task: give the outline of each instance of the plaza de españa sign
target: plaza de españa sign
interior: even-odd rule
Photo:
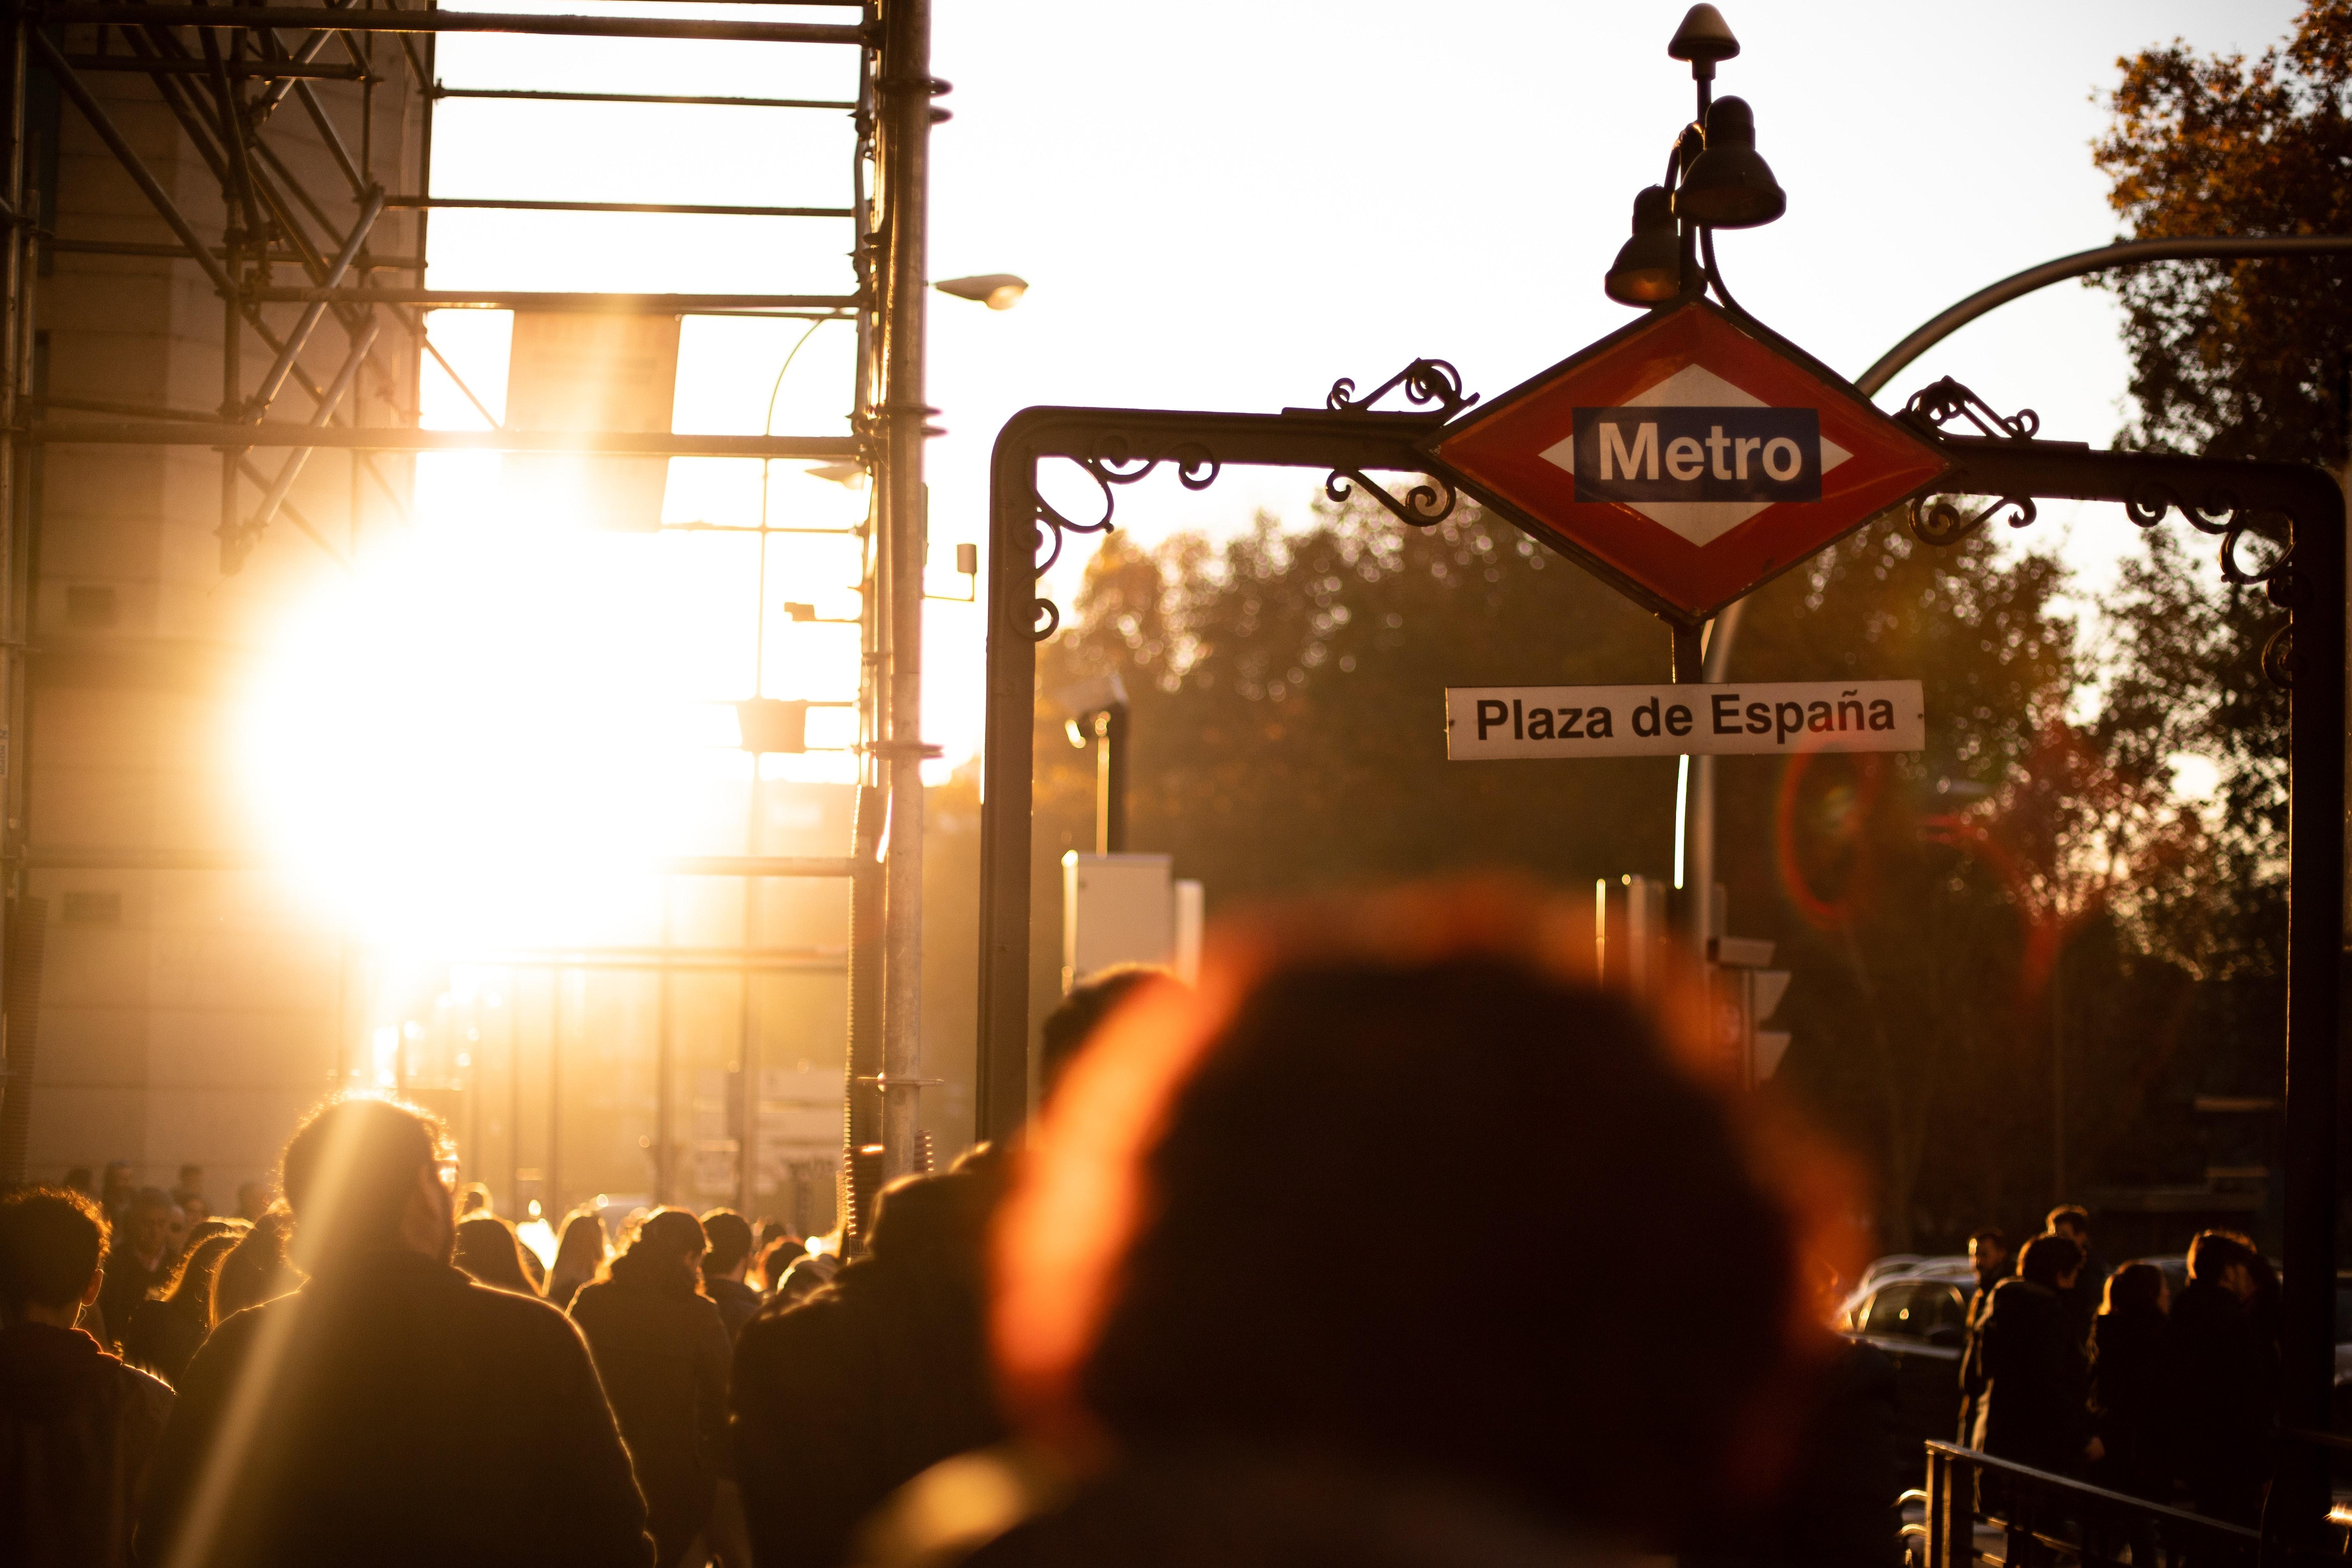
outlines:
[[[1921,490],[1948,467],[1936,449],[1794,349],[1742,326],[1713,304],[1695,300],[1654,315],[1588,348],[1448,429],[1434,449],[1443,462],[1518,525],[1580,561],[1649,607],[1695,622],[1814,553],[1882,510]]]

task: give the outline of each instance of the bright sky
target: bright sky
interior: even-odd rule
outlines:
[[[929,448],[935,563],[984,535],[986,461],[996,429],[1022,405],[1063,403],[1263,410],[1318,402],[1339,374],[1369,387],[1418,354],[1449,359],[1490,398],[1628,320],[1600,290],[1638,188],[1654,181],[1692,102],[1687,68],[1664,57],[1681,0],[1600,5],[1516,0],[1200,0],[1178,8],[1074,0],[938,0],[935,70],[956,84],[934,138],[932,276],[1014,271],[1034,288],[1010,313],[934,296],[930,395],[949,432]],[[1951,6],[1853,0],[1735,0],[1723,8],[1746,48],[1717,83],[1755,105],[1760,147],[1790,195],[1784,220],[1719,242],[1726,276],[1748,309],[1849,375],[1944,305],[2013,270],[2116,236],[2089,153],[2120,55],[2179,35],[2199,48],[2257,51],[2286,32],[2290,0],[2179,0]],[[436,121],[436,193],[719,202],[845,201],[849,142],[844,116],[820,111],[446,102]],[[436,214],[433,286],[786,289],[845,288],[845,225],[831,222]],[[1900,377],[1886,402],[1952,373],[2001,409],[2035,406],[2049,435],[2105,444],[2120,424],[2125,370],[2108,297],[2064,284],[1969,328]],[[446,83],[848,97],[847,50],[446,37],[438,59]],[[743,695],[751,681],[752,557],[746,541],[666,538],[684,605],[649,614],[642,632],[695,640],[699,696]],[[782,626],[776,606],[791,598],[850,615],[851,562],[828,540],[775,548],[768,597],[770,694],[849,696],[845,629]],[[688,321],[678,427],[755,432],[798,323]],[[1155,480],[1121,493],[1119,521],[1147,542],[1179,527],[1234,531],[1261,506],[1302,520],[1319,476],[1230,473],[1199,495]],[[978,742],[982,660],[978,612],[941,603],[929,617],[928,732],[956,760]],[[849,330],[828,325],[802,351],[777,399],[779,433],[834,433],[848,399]],[[680,463],[671,479],[671,518],[752,521],[760,499],[754,466]],[[2131,531],[2100,508],[2048,508],[2042,524],[2094,587]],[[504,316],[441,312],[436,331],[495,407],[503,378]],[[781,472],[771,493],[772,521],[837,527],[860,503],[839,488]],[[841,19],[838,10],[635,5],[602,10]],[[463,496],[480,467],[441,458],[429,494]],[[433,422],[467,422],[445,391]]]

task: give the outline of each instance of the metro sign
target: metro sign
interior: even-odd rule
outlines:
[[[1711,303],[1696,300],[1644,320],[1579,353],[1448,429],[1434,448],[1443,462],[1506,516],[1654,609],[1697,621],[1825,547],[1880,510],[1921,490],[1948,466],[1933,447],[1880,411],[1845,383],[1791,347],[1739,325]]]

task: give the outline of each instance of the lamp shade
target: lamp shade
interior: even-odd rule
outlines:
[[[1733,228],[1757,226],[1775,220],[1785,212],[1786,197],[1765,162],[1756,152],[1753,110],[1740,98],[1727,97],[1716,101],[1707,111],[1705,149],[1683,180],[1674,197],[1674,209],[1677,215],[1709,226]]]
[[[1653,186],[1639,192],[1634,202],[1632,237],[1623,245],[1606,276],[1604,287],[1609,299],[1626,305],[1649,305],[1676,297],[1683,289],[1682,256],[1672,195],[1663,187]]]

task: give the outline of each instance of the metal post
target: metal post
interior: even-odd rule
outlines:
[[[1129,713],[1125,704],[1114,704],[1095,715],[1094,729],[1097,744],[1097,852],[1106,855],[1125,853],[1128,847],[1128,752]]]
[[[0,837],[13,868],[22,838],[17,825],[24,752],[21,649],[29,634],[29,592],[22,596],[16,591],[27,542],[18,526],[23,489],[29,482],[29,447],[23,439],[20,371],[32,325],[26,304],[33,274],[36,213],[28,212],[26,144],[26,57],[30,26],[26,7],[11,8],[0,67],[0,95],[5,95],[5,118],[0,118],[0,195],[8,209],[4,247],[0,251],[0,817],[7,818]],[[16,1018],[14,1007],[0,1007],[0,1126],[29,1126],[32,1082],[26,1043],[34,1020]],[[19,925],[37,908],[13,874],[0,880],[0,1000],[16,979],[7,950],[18,938]],[[22,1170],[0,1168],[0,1184],[22,1177]]]
[[[737,1211],[749,1218],[756,1214],[756,1174],[760,1141],[760,1047],[755,971],[747,963],[740,977],[738,1049]],[[746,851],[754,858],[761,853],[762,830],[761,752],[750,752],[751,776],[747,805]],[[758,878],[742,878],[741,942],[747,955],[759,946],[759,902],[764,884]]]
[[[925,749],[920,731],[924,518],[923,448],[928,414],[923,359],[927,279],[926,216],[930,98],[941,86],[929,75],[929,0],[889,0],[882,11],[880,79],[882,188],[887,246],[882,328],[885,384],[881,484],[888,640],[886,759],[890,795],[886,907],[882,1122],[884,1180],[915,1171],[919,1121],[924,806],[920,766]]]

